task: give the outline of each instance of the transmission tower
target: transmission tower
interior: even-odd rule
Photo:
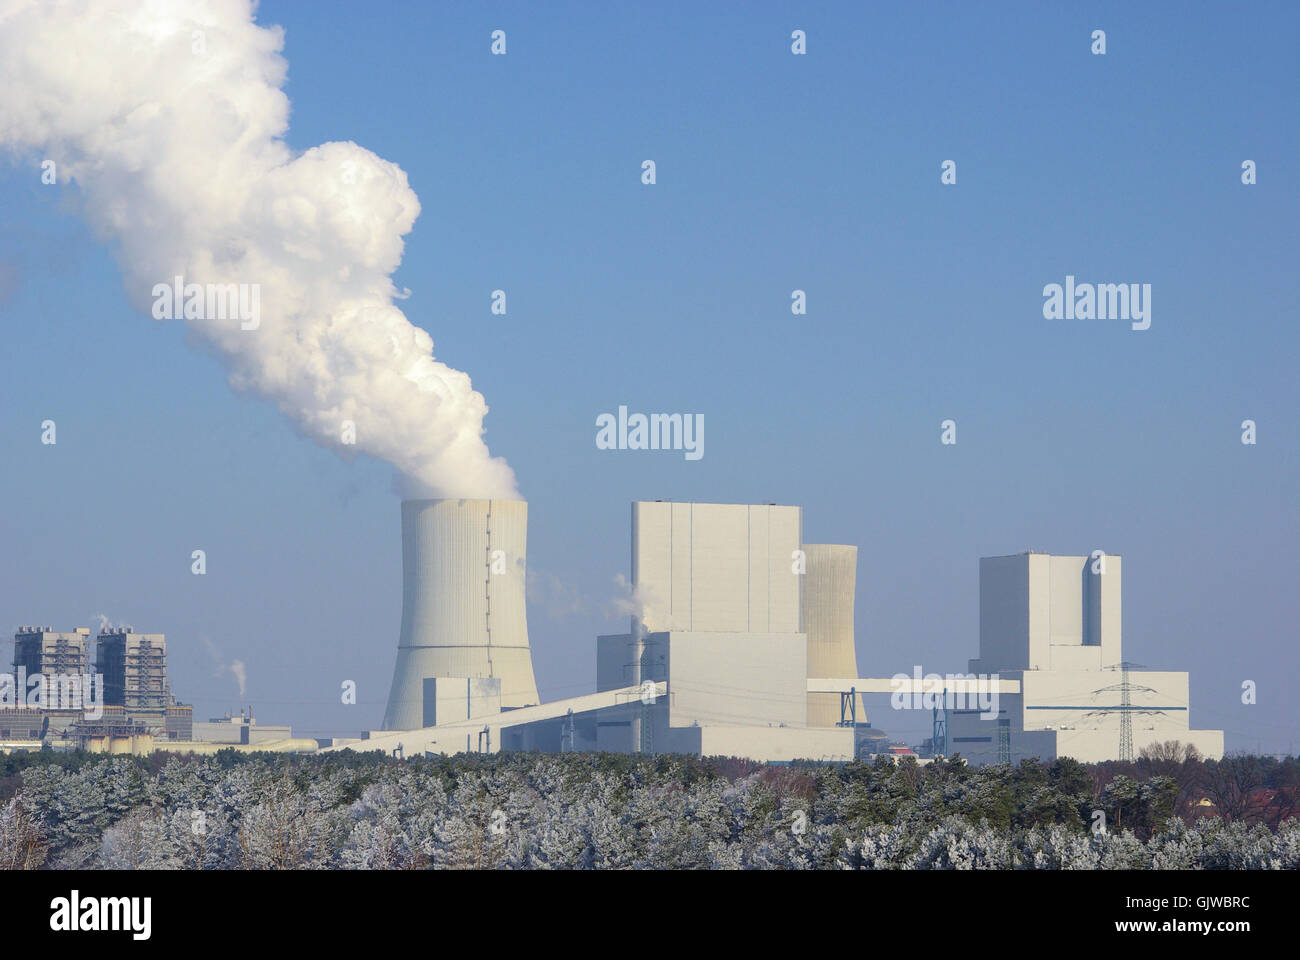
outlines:
[[[1121,664],[1121,725],[1119,755],[1121,761],[1133,761],[1133,756],[1131,709],[1131,694],[1127,660]]]
[[[948,734],[948,719],[946,701],[942,707],[934,706],[933,711],[932,736],[931,740],[932,752],[935,756],[941,756],[947,757],[949,749]]]
[[[573,710],[569,708],[562,728],[561,745],[561,753],[575,752],[576,730]]]
[[[1099,693],[1120,692],[1120,724],[1119,761],[1134,761],[1132,729],[1132,717],[1135,712],[1144,715],[1162,715],[1165,711],[1133,708],[1131,695],[1133,691],[1149,693],[1157,692],[1152,688],[1132,683],[1129,678],[1130,668],[1142,668],[1141,664],[1124,661],[1104,669],[1110,670],[1120,669],[1121,673],[1121,683],[1101,688],[1093,692],[1094,700]],[[1108,708],[1084,714],[1084,719],[1095,716],[1104,716],[1114,709]]]

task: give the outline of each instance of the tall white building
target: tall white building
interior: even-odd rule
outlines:
[[[1223,756],[1223,731],[1190,729],[1188,673],[1125,668],[1122,645],[1121,557],[1117,555],[1059,556],[1030,552],[980,559],[980,657],[970,661],[970,671],[1020,681],[1021,693],[1000,696],[998,718],[984,718],[978,709],[948,711],[947,749],[977,763],[1011,761],[1032,755],[1047,760],[1066,755],[1087,763],[1121,758],[1122,748],[1136,757],[1145,745],[1173,739],[1196,747],[1207,759]]]
[[[836,588],[850,590],[847,606],[851,620],[853,581],[838,577],[832,549],[802,545],[802,508],[795,506],[662,502],[639,502],[632,504],[632,583],[639,608],[628,633],[597,638],[597,687],[603,691],[651,681],[667,681],[667,697],[655,702],[602,710],[598,719],[596,746],[601,750],[735,755],[767,760],[806,758],[848,759],[854,755],[854,730],[845,727],[810,725],[808,689],[810,638],[804,626],[803,599],[808,574],[836,581]],[[836,626],[845,602],[836,607],[819,589],[816,657],[847,634]]]

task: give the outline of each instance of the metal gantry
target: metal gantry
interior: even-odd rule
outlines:
[[[841,718],[837,725],[843,727],[857,727],[856,714],[857,696],[855,687],[851,687],[848,693],[840,692],[840,700]]]
[[[947,704],[945,699],[942,706],[934,706],[933,711],[931,745],[933,754],[947,757],[949,753]]]
[[[570,708],[566,715],[562,729],[561,744],[561,753],[575,752],[576,728],[573,710]]]

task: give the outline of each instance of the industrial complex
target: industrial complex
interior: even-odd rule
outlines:
[[[403,614],[393,680],[383,729],[333,741],[327,749],[380,750],[399,756],[507,750],[661,752],[735,756],[776,763],[798,759],[841,761],[883,752],[884,731],[866,720],[864,694],[918,698],[932,713],[931,755],[959,755],[977,764],[1070,756],[1083,761],[1132,758],[1150,743],[1178,739],[1213,759],[1223,754],[1223,732],[1189,729],[1188,674],[1142,670],[1121,658],[1121,556],[1055,556],[1032,552],[980,561],[980,654],[962,675],[873,676],[858,670],[854,632],[856,546],[803,543],[800,506],[636,501],[631,510],[631,586],[636,606],[626,633],[596,637],[596,693],[542,704],[537,696],[525,614],[527,504],[519,500],[408,500],[402,504]]]
[[[934,730],[920,758],[958,755],[976,764],[1068,756],[1086,762],[1134,758],[1148,744],[1176,740],[1213,759],[1223,754],[1223,731],[1191,729],[1188,673],[1144,669],[1123,659],[1120,555],[1060,556],[1031,552],[980,560],[979,654],[964,673],[880,675],[858,667],[854,630],[857,547],[803,542],[803,508],[790,505],[633,502],[630,535],[632,611],[627,632],[595,637],[596,692],[543,704],[535,682],[526,618],[527,503],[517,500],[405,500],[400,507],[404,599],[393,676],[382,727],[357,736],[319,740],[294,737],[288,726],[257,726],[251,710],[199,723],[173,695],[167,678],[165,637],[121,627],[100,630],[92,673],[89,629],[59,634],[46,627],[20,627],[14,638],[14,675],[0,675],[0,749],[83,749],[102,752],[378,750],[398,757],[512,750],[680,753],[783,762],[800,759],[834,762],[913,752],[888,740],[891,715],[884,706],[869,723],[864,697],[887,694],[894,709],[926,710]]]
[[[192,706],[179,703],[171,692],[166,663],[166,640],[163,634],[138,634],[130,627],[106,627],[97,635],[92,672],[89,628],[57,633],[49,626],[22,626],[14,634],[13,673],[0,674],[0,751],[83,750],[100,753],[148,754],[160,750],[209,754],[221,749],[315,752],[318,741],[293,738],[289,727],[257,727],[251,708],[239,716],[194,722]]]

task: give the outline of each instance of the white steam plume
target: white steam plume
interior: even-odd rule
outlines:
[[[302,434],[343,454],[356,450],[390,462],[407,479],[406,496],[517,497],[514,474],[504,460],[491,457],[481,435],[487,406],[467,375],[433,359],[433,339],[397,309],[391,278],[420,207],[402,169],[354,143],[329,142],[296,156],[282,140],[289,117],[282,29],[257,27],[249,0],[0,0],[0,142],[28,161],[54,160],[59,181],[74,180],[83,194],[85,217],[117,253],[132,303],[150,312],[155,284],[257,284],[260,292],[260,326],[244,330],[240,319],[185,319],[190,330],[225,360],[233,386],[274,401]],[[347,422],[355,424],[355,446],[344,441]]]

